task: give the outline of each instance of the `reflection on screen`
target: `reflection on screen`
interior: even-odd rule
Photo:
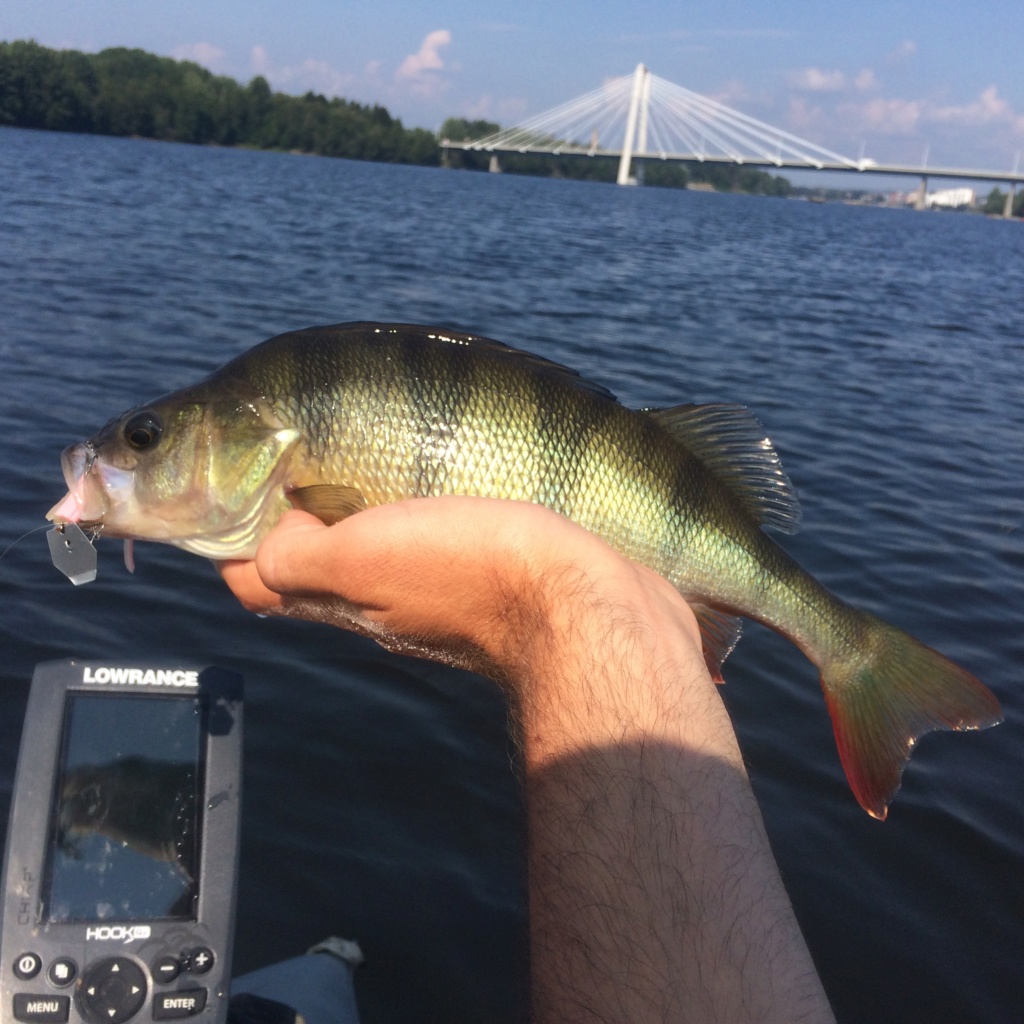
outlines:
[[[194,919],[198,893],[197,862],[203,706],[201,698],[69,693],[65,714],[62,764],[54,801],[47,892],[49,921],[132,921],[156,919]]]

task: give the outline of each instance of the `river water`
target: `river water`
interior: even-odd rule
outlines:
[[[885,824],[867,818],[846,789],[813,667],[783,640],[753,625],[726,667],[726,696],[787,885],[840,1022],[1020,1022],[1024,999],[1024,735],[1021,731],[1024,593],[1024,232],[1019,222],[589,184],[0,129],[0,547],[37,525],[63,490],[58,453],[124,408],[197,379],[243,349],[278,332],[316,324],[365,319],[439,324],[489,335],[572,365],[638,407],[698,401],[742,401],[766,424],[803,501],[803,530],[784,545],[839,595],[907,629],[970,669],[1000,695],[1008,720],[995,731],[924,739]],[[324,627],[257,619],[240,610],[204,560],[155,545],[137,545],[137,574],[125,572],[116,542],[101,542],[99,580],[75,589],[52,568],[41,531],[0,559],[0,794],[8,800],[28,683],[35,662],[64,657],[210,660],[236,667],[247,677],[246,791],[236,968],[241,972],[298,952],[329,933],[357,937],[367,954],[356,985],[365,1022],[518,1021],[526,1007],[521,815],[500,696],[479,678],[383,653],[369,642]]]

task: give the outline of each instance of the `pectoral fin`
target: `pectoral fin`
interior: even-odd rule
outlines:
[[[341,485],[311,485],[290,490],[287,495],[293,506],[315,516],[329,526],[367,507],[366,501],[362,493],[357,489]]]

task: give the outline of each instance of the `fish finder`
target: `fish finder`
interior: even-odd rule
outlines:
[[[227,1020],[237,872],[241,790],[242,680],[236,673],[214,667],[129,665],[76,661],[41,663],[34,672],[23,730],[5,850],[2,936],[0,940],[0,1022],[98,1024],[191,1018],[204,1024]]]

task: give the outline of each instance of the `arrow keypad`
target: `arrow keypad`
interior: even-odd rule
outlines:
[[[131,960],[121,957],[111,957],[97,962],[86,969],[82,977],[76,1000],[83,1016],[94,1024],[121,1024],[139,1011],[145,1002],[147,991],[147,983],[143,971]]]

